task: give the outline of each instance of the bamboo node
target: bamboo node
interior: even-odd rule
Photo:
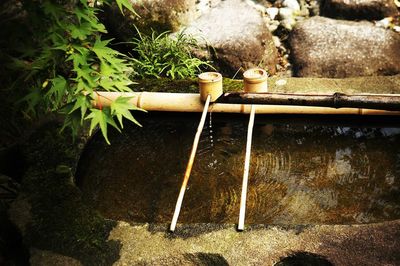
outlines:
[[[210,102],[215,102],[223,93],[222,76],[220,73],[216,72],[203,72],[205,73],[201,73],[198,77],[198,81],[200,94],[201,101],[205,102],[209,94],[211,97]]]

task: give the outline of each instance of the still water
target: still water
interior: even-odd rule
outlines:
[[[371,223],[400,218],[400,120],[396,118],[380,118],[330,117],[266,116],[256,115],[253,137],[246,215],[246,224],[348,224]],[[127,125],[122,134],[111,132],[110,137],[111,145],[106,145],[99,133],[91,140],[81,158],[77,172],[77,182],[87,202],[106,217],[131,222],[170,222],[185,170],[200,114],[153,114],[140,117],[143,128]],[[239,209],[248,119],[248,115],[225,115],[213,113],[204,128],[178,222],[187,223],[237,223]]]

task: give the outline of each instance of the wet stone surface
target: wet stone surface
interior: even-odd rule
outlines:
[[[399,234],[399,221],[376,224],[364,225],[319,226],[307,227],[300,231],[292,228],[253,226],[247,226],[245,231],[241,233],[236,232],[233,226],[225,228],[214,224],[196,224],[191,226],[191,231],[204,232],[190,237],[180,237],[179,234],[183,225],[178,225],[177,231],[173,234],[169,233],[150,231],[147,224],[130,225],[124,222],[119,222],[110,235],[110,239],[121,241],[122,247],[120,254],[120,259],[113,265],[205,265],[201,262],[217,262],[223,265],[293,265],[398,265],[400,261],[398,251],[400,247]],[[177,238],[170,236],[178,234]],[[207,227],[209,231],[202,231]]]

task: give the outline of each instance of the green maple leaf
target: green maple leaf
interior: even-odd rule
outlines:
[[[62,10],[59,5],[55,4],[50,1],[44,1],[42,5],[44,11],[46,15],[49,15],[53,17],[58,21],[56,22],[60,21],[58,19],[60,15],[61,13],[62,15]]]
[[[122,14],[124,14],[123,9],[124,7],[134,14],[134,15],[139,16],[134,10],[132,6],[132,5],[129,0],[116,0],[116,2]]]
[[[106,40],[102,41],[99,37],[97,37],[92,49],[93,51],[97,56],[100,60],[111,61],[112,61],[113,57],[109,55],[117,54],[119,53],[106,46],[110,43],[111,40]]]
[[[107,40],[101,41],[100,38],[97,38],[94,45],[93,46],[92,50],[97,56],[101,62],[108,62],[115,70],[119,72],[123,72],[123,68],[122,68],[124,61],[124,60],[118,58],[118,56],[122,56],[122,54],[106,46],[110,43],[111,40]]]
[[[114,75],[114,69],[107,63],[103,61],[102,60],[100,65],[101,75],[107,77],[112,75],[113,73]]]
[[[82,56],[78,54],[74,53],[69,57],[67,61],[70,61],[70,58],[73,62],[73,70],[75,70],[77,72],[80,66],[87,66],[88,64],[85,57]]]
[[[141,127],[142,125],[134,118],[130,112],[130,110],[137,110],[146,112],[145,110],[137,107],[130,103],[128,102],[133,98],[131,97],[119,97],[114,101],[112,102],[110,107],[111,109],[111,114],[116,116],[121,126],[122,129],[123,127],[123,117],[131,121],[137,125]]]
[[[79,113],[75,112],[70,114],[69,114],[64,121],[64,123],[61,129],[60,128],[60,132],[62,132],[67,128],[68,128],[72,131],[72,135],[75,141],[75,136],[79,135],[78,134],[78,130],[80,127],[80,122]]]
[[[36,112],[36,111],[35,107],[41,102],[42,98],[41,90],[37,87],[34,87],[32,91],[20,100],[20,102],[22,102],[24,101],[28,103],[27,110],[27,112],[31,112],[35,114]]]
[[[94,128],[98,125],[100,128],[103,136],[107,143],[108,144],[110,144],[107,133],[107,124],[111,125],[119,131],[120,131],[118,127],[112,117],[109,109],[105,108],[101,110],[97,109],[90,109],[91,113],[84,119],[90,119],[91,121],[89,132],[90,136],[92,133]]]
[[[58,107],[61,103],[62,99],[66,92],[67,86],[67,82],[64,77],[60,76],[58,76],[50,80],[52,84],[52,85],[48,92],[44,95],[50,99],[50,102],[53,101],[53,110],[57,109]]]
[[[75,110],[80,109],[81,113],[81,125],[83,121],[88,108],[89,106],[90,108],[90,102],[87,96],[80,94],[80,95],[76,97],[76,100],[73,107],[72,108],[68,113],[69,114],[73,113]]]
[[[72,38],[77,39],[84,40],[88,38],[88,36],[92,35],[94,32],[90,24],[91,23],[85,22],[79,25],[74,25],[72,24],[67,27],[67,28],[70,32]]]
[[[89,66],[85,65],[87,66],[82,66],[78,68],[74,68],[74,72],[75,70],[77,75],[76,79],[79,83],[79,79],[82,79],[82,81],[86,81],[89,86],[91,87],[95,87],[96,85],[94,78],[91,76],[92,70]]]

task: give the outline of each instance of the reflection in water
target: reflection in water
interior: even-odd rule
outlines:
[[[340,224],[369,223],[400,218],[400,131],[398,120],[384,126],[365,127],[361,121],[357,127],[338,126],[337,121],[323,126],[320,120],[312,119],[308,121],[256,116],[249,181],[246,217],[246,223],[289,224]],[[132,127],[126,129],[123,134],[111,134],[111,146],[105,144],[100,136],[95,136],[82,157],[78,171],[78,182],[88,202],[109,218],[137,222],[169,222],[172,216],[197,125],[197,115],[159,114],[150,118],[143,119],[144,128]],[[197,222],[236,223],[238,219],[248,116],[226,116],[214,113],[208,127],[204,130],[178,222],[192,223]]]

